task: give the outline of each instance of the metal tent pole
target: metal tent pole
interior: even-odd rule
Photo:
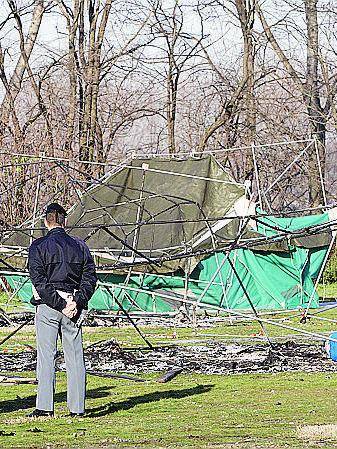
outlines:
[[[108,292],[113,299],[114,297],[114,299],[120,308],[126,316],[130,322],[137,332],[145,342],[148,346],[150,349],[154,349],[153,345],[150,343],[140,330],[129,314],[125,309],[121,303],[112,293],[109,287],[105,285],[104,286],[104,287]]]

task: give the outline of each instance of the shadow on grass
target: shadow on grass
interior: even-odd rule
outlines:
[[[23,410],[35,407],[36,395],[29,395],[31,396],[23,397],[17,396],[17,398],[3,401],[0,401],[0,413],[8,413],[16,411]],[[115,387],[111,386],[103,386],[93,389],[89,390],[86,395],[87,399],[103,398],[109,396],[109,390]],[[67,400],[67,396],[66,392],[60,392],[56,393],[54,397],[55,403],[61,402],[65,402]]]
[[[208,385],[200,385],[196,386],[196,387],[178,390],[169,390],[150,393],[139,396],[132,397],[120,402],[112,402],[102,406],[95,408],[89,409],[86,414],[87,417],[100,417],[122,410],[128,410],[138,405],[159,401],[163,399],[181,399],[195,395],[206,393],[210,391],[214,387],[213,383]]]

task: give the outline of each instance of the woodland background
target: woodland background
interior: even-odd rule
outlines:
[[[235,151],[221,153],[222,164],[229,169],[236,180],[250,179],[257,183],[253,171],[252,145],[256,145],[256,158],[263,186],[270,184],[299,153],[304,153],[265,199],[264,207],[271,212],[309,208],[336,203],[336,137],[337,115],[336,107],[337,77],[337,3],[332,0],[8,0],[0,0],[0,215],[2,226],[18,224],[32,215],[38,182],[40,208],[51,196],[70,206],[79,190],[98,178],[111,167],[87,164],[83,161],[105,162],[121,161],[132,154],[198,152],[235,147]],[[38,162],[41,155],[63,158],[63,162],[55,164]],[[324,179],[326,199],[322,191],[320,179]],[[24,154],[37,155],[36,159],[26,158]],[[278,142],[294,142],[293,144],[272,145]],[[309,139],[315,139],[305,152]]]

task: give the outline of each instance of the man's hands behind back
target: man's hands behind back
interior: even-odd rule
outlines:
[[[70,319],[77,315],[78,310],[77,309],[77,305],[75,301],[73,300],[67,300],[67,304],[65,308],[62,311],[62,313]]]

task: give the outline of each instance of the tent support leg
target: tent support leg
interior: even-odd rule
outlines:
[[[114,295],[114,299],[122,311],[126,316],[130,322],[137,332],[145,342],[150,349],[154,349],[153,345],[150,343],[140,330],[134,321],[129,314],[125,309],[120,301]],[[105,285],[105,289],[107,290],[111,297],[113,297],[113,295],[109,287]]]
[[[228,256],[228,260],[231,267],[243,291],[252,309],[254,314],[256,317],[260,325],[262,330],[268,341],[268,342],[272,349],[273,345],[269,337],[265,327],[262,321],[261,321],[256,309],[244,285],[239,275],[238,274],[236,269],[230,258]]]
[[[3,339],[0,342],[0,346],[7,341],[12,337],[25,326],[29,324],[34,318],[35,317],[32,317],[28,319],[23,323],[19,326],[12,332]]]

